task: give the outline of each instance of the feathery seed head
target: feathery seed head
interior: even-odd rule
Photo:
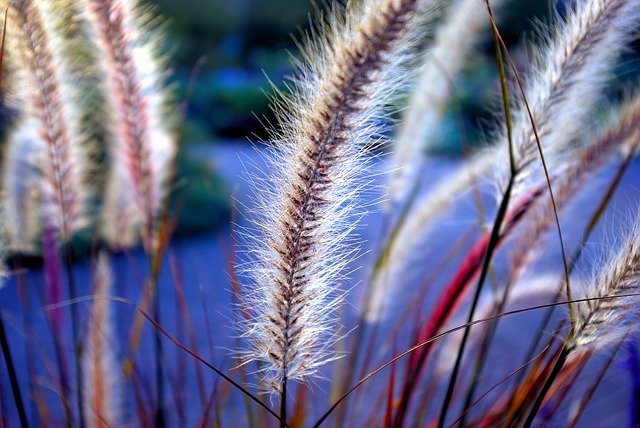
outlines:
[[[640,1],[606,0],[579,0],[568,12],[566,22],[557,17],[554,27],[543,34],[530,73],[526,77],[524,89],[526,104],[517,89],[510,92],[514,103],[512,110],[512,133],[516,171],[516,184],[511,198],[517,202],[526,199],[544,179],[538,153],[536,138],[529,113],[533,118],[549,171],[559,174],[566,168],[566,154],[571,144],[580,138],[586,119],[608,76],[608,71],[632,34],[640,16]],[[475,158],[423,199],[418,205],[400,232],[388,260],[403,260],[403,255],[412,252],[425,226],[439,213],[450,206],[452,200],[469,190],[474,181],[482,181],[490,173],[497,175],[499,186],[505,187],[511,173],[507,145],[507,134],[505,129],[495,140],[496,144]]]
[[[345,268],[357,251],[349,246],[349,234],[354,226],[353,208],[357,190],[357,177],[363,165],[361,149],[378,131],[374,121],[402,76],[398,73],[400,64],[406,57],[420,14],[437,3],[432,1],[373,0],[347,7],[344,15],[337,9],[320,22],[305,52],[305,64],[301,65],[290,97],[281,99],[275,107],[280,116],[281,130],[274,138],[279,145],[271,163],[276,175],[271,191],[261,193],[259,206],[266,211],[256,222],[259,234],[253,238],[258,245],[256,264],[248,267],[255,287],[244,303],[251,316],[243,331],[250,347],[244,356],[247,361],[253,360],[265,363],[262,373],[264,386],[276,392],[286,380],[301,380],[316,373],[321,365],[334,358],[331,348],[335,339],[336,310],[342,300],[338,285]]]
[[[640,134],[640,92],[625,101],[601,133],[566,162],[561,174],[554,174],[554,196],[559,209],[565,208],[579,191],[583,189],[586,181],[612,158],[617,152],[630,150],[638,145],[638,138]],[[531,244],[537,242],[540,237],[554,225],[553,205],[549,204],[547,200],[541,199],[536,202],[525,222],[525,228],[522,241],[528,244],[516,246],[512,254],[512,264],[520,268],[526,266],[533,253]]]
[[[550,170],[558,172],[563,168],[564,154],[573,142],[584,136],[585,122],[595,103],[601,96],[601,89],[609,77],[612,66],[636,30],[640,14],[640,2],[636,0],[584,0],[575,2],[570,8],[565,21],[558,17],[552,31],[541,29],[541,40],[536,50],[532,72],[526,77],[524,93]],[[511,91],[515,96],[512,121],[514,152],[519,184],[515,190],[523,190],[529,177],[540,178],[541,164],[538,158],[537,144],[527,106],[518,91]],[[506,133],[497,140],[507,142]],[[508,164],[504,157],[499,161],[503,166]]]
[[[638,293],[640,289],[640,215],[637,215],[631,232],[618,252],[613,254],[593,281],[587,291],[588,297],[603,298],[596,300],[582,302],[576,306],[578,318],[569,343],[577,348],[588,347],[600,347],[619,339],[627,333],[631,327],[629,322],[633,315],[630,311],[638,307],[639,301],[638,296],[623,296]]]
[[[109,213],[140,210],[144,218],[143,234],[146,244],[150,242],[155,219],[165,187],[166,176],[170,160],[175,154],[175,139],[169,130],[170,124],[164,116],[167,96],[163,83],[164,76],[157,52],[157,34],[145,29],[149,20],[142,8],[137,2],[128,0],[85,0],[83,4],[99,47],[105,54],[100,59],[101,68],[106,78],[106,99],[113,116],[106,120],[110,127],[110,152],[113,174],[121,174],[116,180],[123,185],[109,185],[106,191],[116,193],[107,195],[105,210]],[[118,215],[106,215],[103,219],[105,223],[103,230],[118,229],[120,225],[108,223],[118,218]],[[135,222],[131,222],[130,234],[134,231]],[[121,175],[122,169],[127,171],[127,177]],[[135,202],[136,208],[125,206]]]
[[[77,115],[70,100],[71,88],[66,85],[65,67],[59,57],[60,44],[50,22],[47,3],[36,0],[16,0],[11,2],[8,39],[16,45],[11,48],[16,53],[9,56],[10,60],[17,61],[22,67],[16,66],[20,73],[15,89],[17,97],[24,105],[24,115],[29,124],[34,123],[38,133],[38,137],[43,143],[42,179],[41,181],[43,214],[64,240],[68,239],[87,222],[85,202],[88,194],[81,168],[85,163],[78,136]]]

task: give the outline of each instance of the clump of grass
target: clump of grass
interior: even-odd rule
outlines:
[[[596,113],[614,65],[639,28],[640,0],[578,0],[537,30],[531,60],[511,57],[490,4],[461,0],[451,2],[431,41],[425,36],[445,2],[438,0],[364,0],[326,8],[302,42],[302,56],[284,94],[275,89],[273,103],[278,119],[267,148],[268,177],[251,177],[256,199],[251,225],[243,228],[244,246],[227,254],[233,301],[239,303],[239,336],[230,347],[210,319],[212,303],[203,298],[202,318],[185,301],[196,284],[182,283],[179,252],[168,245],[175,219],[170,217],[169,192],[175,169],[174,121],[164,83],[166,64],[157,51],[158,36],[145,9],[136,2],[124,0],[18,0],[10,2],[11,103],[20,114],[9,135],[3,161],[3,224],[8,248],[16,253],[44,252],[44,277],[13,261],[22,294],[27,282],[44,283],[43,310],[52,334],[53,363],[47,355],[29,358],[29,398],[25,404],[3,323],[0,337],[14,396],[19,421],[24,426],[51,419],[66,425],[107,426],[130,423],[169,425],[246,423],[252,426],[321,426],[332,417],[335,426],[529,426],[535,423],[575,425],[613,361],[613,356],[585,383],[588,392],[571,415],[560,411],[600,351],[623,342],[634,327],[640,251],[640,225],[633,229],[619,253],[603,264],[585,298],[576,298],[569,281],[583,249],[637,150],[640,132],[637,88],[604,123]],[[502,105],[492,107],[497,124],[488,137],[493,143],[427,193],[421,187],[423,153],[453,92],[461,68],[483,35],[493,35]],[[387,118],[400,90],[412,90],[397,136],[387,184],[391,201],[384,206],[385,224],[370,258],[364,257],[354,230],[365,209],[361,199],[368,182],[369,146],[390,135]],[[547,316],[542,327],[520,334],[532,342],[526,355],[514,373],[495,366],[499,385],[488,385],[483,374],[499,344],[499,319],[549,307],[567,308],[565,323],[549,328]],[[479,222],[466,233],[450,230],[456,241],[426,274],[419,270],[427,232],[444,224],[434,221],[472,190],[477,194]],[[588,221],[572,258],[566,260],[561,218],[585,186],[613,160],[619,166]],[[541,306],[510,310],[514,301],[526,301],[530,289],[512,287],[525,269],[534,269],[534,249],[548,250],[541,237],[557,227],[565,271],[547,273],[537,295],[552,296]],[[76,288],[68,242],[90,223],[97,222],[95,264],[90,281]],[[175,293],[162,296],[174,302],[176,316],[160,318],[159,276],[167,248]],[[347,306],[355,264],[371,261],[361,287],[364,304],[355,318]],[[143,238],[145,268],[110,256]],[[213,371],[214,381],[197,367],[192,374],[181,357],[172,360],[165,339]],[[332,386],[328,406],[306,390],[328,376]],[[131,327],[113,322],[114,300],[133,308]],[[87,147],[108,153],[108,168],[90,164]],[[84,55],[93,50],[99,62],[80,78]],[[118,285],[132,270],[143,292]],[[97,106],[87,100],[87,81],[96,79]],[[409,85],[417,58],[425,58],[417,85]],[[461,340],[442,347],[439,338],[460,330]],[[43,377],[60,404],[44,398]],[[144,319],[154,326],[152,343],[143,332]],[[68,297],[64,292],[62,262],[67,262]],[[96,170],[105,170],[106,187],[97,183]],[[394,283],[419,276],[419,281],[402,288]],[[368,381],[390,366],[387,380]],[[488,186],[498,203],[482,201]],[[23,326],[28,336],[32,314],[25,314]],[[197,385],[197,405],[191,404],[191,385]],[[259,391],[278,397],[271,403],[262,400]],[[98,131],[83,129],[83,123],[97,124]],[[139,305],[115,293],[140,298]],[[432,364],[438,354],[448,364]],[[209,355],[199,354],[206,339]],[[456,315],[467,322],[451,326]],[[233,370],[231,356],[242,357]],[[71,317],[65,317],[64,306],[71,305]],[[87,209],[94,198],[103,203]],[[246,400],[238,406],[236,391]],[[116,336],[129,336],[128,346]]]

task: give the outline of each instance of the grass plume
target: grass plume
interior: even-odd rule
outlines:
[[[143,216],[142,233],[146,247],[150,251],[154,225],[164,189],[164,182],[169,160],[175,153],[175,142],[165,115],[167,91],[163,87],[161,68],[156,44],[158,38],[145,33],[149,18],[137,2],[128,0],[84,0],[83,4],[95,35],[96,43],[104,54],[100,59],[100,67],[106,78],[105,95],[111,117],[105,118],[106,123],[111,124],[109,141],[112,171],[106,190],[104,225],[105,237],[117,247],[128,245],[139,224],[135,215],[122,223],[122,218],[134,210],[130,206],[133,201]],[[123,235],[113,234],[124,229]]]
[[[286,397],[286,385],[289,380],[300,381],[316,373],[319,367],[334,358],[330,349],[335,339],[336,310],[341,301],[338,286],[342,272],[354,253],[347,245],[353,225],[346,222],[353,210],[354,184],[363,161],[359,154],[364,146],[378,131],[373,122],[389,96],[397,87],[400,68],[422,13],[431,9],[436,2],[386,0],[365,2],[361,5],[350,4],[345,11],[333,10],[320,23],[305,48],[305,63],[294,80],[293,95],[281,99],[276,108],[280,116],[281,129],[275,137],[282,150],[272,163],[276,170],[275,191],[262,201],[261,207],[267,214],[258,222],[261,244],[256,265],[251,265],[256,291],[249,296],[246,306],[252,315],[245,334],[250,347],[247,359],[264,363],[263,380],[266,387]]]
[[[86,163],[78,143],[77,116],[69,99],[72,89],[62,85],[65,80],[63,62],[56,58],[57,52],[56,37],[47,26],[46,16],[46,8],[34,0],[17,0],[11,2],[9,17],[10,35],[15,38],[16,50],[15,55],[10,56],[25,66],[19,68],[21,76],[16,85],[19,98],[25,102],[25,116],[37,122],[38,137],[43,141],[44,156],[41,163],[42,173],[42,200],[44,216],[58,232],[64,240],[68,239],[86,223],[85,204],[87,192],[81,167]]]

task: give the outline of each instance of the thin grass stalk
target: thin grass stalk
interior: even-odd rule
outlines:
[[[0,311],[0,347],[1,347],[10,382],[11,388],[19,419],[20,425],[24,428],[29,426],[26,412],[20,389],[20,385],[18,379],[6,333],[2,314]]]
[[[560,345],[555,347],[555,349],[548,359],[541,359],[530,370],[524,382],[518,383],[516,393],[507,402],[506,412],[501,404],[492,412],[496,420],[504,421],[505,425],[516,425],[516,421],[521,419],[523,414],[536,397],[536,393],[540,390],[551,371],[553,366],[563,349],[564,341],[561,340]],[[553,333],[554,337],[550,338],[545,346],[552,347],[565,323],[561,322],[556,328]],[[517,405],[511,405],[514,401]]]
[[[88,0],[85,5],[100,46],[105,54],[103,65],[109,84],[109,94],[108,101],[116,113],[115,124],[112,134],[119,149],[112,151],[115,172],[114,179],[124,180],[122,165],[126,165],[129,172],[128,179],[133,185],[135,203],[144,216],[143,239],[145,249],[151,256],[151,272],[143,296],[143,304],[151,300],[154,319],[160,320],[160,295],[157,285],[167,237],[168,190],[164,188],[167,179],[172,182],[175,168],[175,156],[172,138],[162,117],[164,95],[160,83],[161,75],[156,68],[154,47],[141,41],[143,37],[138,26],[139,16],[134,15],[140,12],[134,2],[115,0]],[[162,341],[159,333],[154,331],[155,376],[159,407],[156,416],[156,426],[164,425],[164,385],[162,369]],[[111,181],[109,200],[115,204],[107,206],[106,212],[130,211],[130,202],[127,196],[128,188]],[[142,317],[136,315],[130,338],[130,354],[137,350],[142,323]],[[133,361],[129,356],[124,363],[125,374],[129,373]],[[121,222],[122,216],[115,214],[108,218]],[[135,228],[135,221],[124,225],[125,229]],[[133,236],[129,233],[116,237],[119,241],[124,236]],[[121,230],[123,225],[119,223],[117,230]],[[130,243],[118,241],[122,245]],[[157,219],[159,209],[161,218]]]
[[[84,370],[82,366],[82,356],[84,351],[80,336],[79,327],[81,324],[78,305],[71,305],[70,309],[72,328],[71,327],[75,369],[76,371],[76,390],[78,405],[78,425],[83,428],[85,423],[84,410],[84,391],[83,387],[84,381]],[[65,267],[70,300],[75,300],[78,296],[77,288],[75,282],[75,273],[73,268],[72,253],[72,246],[71,242],[66,242],[64,246],[66,253],[64,258],[65,262]]]
[[[550,424],[553,415],[557,414],[560,407],[569,394],[584,370],[591,356],[589,352],[583,352],[579,355],[577,355],[568,362],[564,367],[554,387],[550,389],[548,397],[543,403],[543,424]]]
[[[34,307],[33,306],[31,294],[20,256],[13,256],[12,260],[22,312],[22,326],[25,336],[25,350],[27,371],[29,379],[27,397],[32,397],[33,401],[37,403],[37,393],[34,387],[36,376],[36,361],[32,352],[28,351],[33,348],[34,344],[32,332]],[[38,417],[38,412],[34,405],[30,405],[30,415],[32,423],[36,425],[41,423]]]
[[[446,285],[444,290],[427,322],[422,324],[416,337],[415,343],[421,342],[436,335],[446,322],[460,305],[467,293],[472,282],[484,265],[487,253],[490,249],[491,233],[484,233],[470,251],[466,259],[460,266],[452,280]],[[417,385],[426,360],[432,348],[432,344],[430,342],[409,358],[408,367],[408,372],[405,376],[405,382],[402,393],[402,397],[411,397],[414,390]],[[532,201],[540,196],[540,192],[536,192],[526,201],[522,201],[520,207],[508,213],[500,234],[493,244],[494,247],[502,244],[505,238],[518,223]],[[398,411],[406,414],[409,403],[405,404],[401,401]],[[401,413],[397,413],[396,423],[401,424]]]
[[[544,358],[549,350],[551,349],[550,345],[547,345],[536,355],[531,359],[525,362],[494,385],[486,390],[472,403],[470,405],[463,408],[462,413],[456,420],[451,423],[451,427],[458,425],[459,426],[464,426],[463,422],[466,418],[471,410],[485,398],[503,384],[511,379],[519,373],[523,372],[528,366]]]
[[[279,419],[278,414],[248,390],[230,377],[221,370],[209,362],[185,345],[180,342],[147,313],[142,307],[127,299],[119,297],[111,297],[110,300],[126,304],[130,306],[137,312],[141,314],[145,320],[151,324],[153,328],[158,330],[162,336],[163,336],[179,349],[197,360],[226,381],[230,385],[247,396],[278,421]],[[47,310],[54,311],[70,304],[76,304],[85,301],[92,301],[93,297],[77,298],[73,303],[61,302],[54,304],[47,305]]]
[[[61,396],[60,398],[65,418],[65,425],[70,428],[73,423],[73,415],[70,404],[71,398],[69,375],[62,340],[62,313],[60,308],[56,308],[46,312],[48,323],[51,331],[61,387]],[[61,285],[61,270],[59,256],[55,234],[55,229],[45,223],[43,233],[43,251],[44,269],[46,290],[45,295],[45,300],[48,305],[56,304],[62,300]],[[72,342],[72,346],[76,346],[76,342]]]
[[[570,354],[577,350],[594,350],[607,344],[612,340],[625,335],[629,331],[625,324],[625,312],[638,303],[633,299],[622,295],[637,291],[640,281],[640,217],[637,217],[633,230],[619,253],[610,259],[601,274],[593,281],[592,290],[599,297],[606,297],[608,300],[598,300],[592,303],[588,302],[578,307],[578,316],[576,324],[570,331],[565,340],[562,353],[555,364],[553,370],[540,391],[525,421],[525,426],[530,426],[533,422],[545,397]]]
[[[564,344],[560,354],[555,362],[551,371],[541,389],[537,394],[536,399],[533,404],[523,424],[523,428],[529,428],[532,424],[539,410],[542,405],[546,395],[564,366],[572,350]]]
[[[499,66],[502,89],[504,114],[506,119],[507,138],[509,152],[510,178],[497,213],[484,255],[484,262],[474,297],[471,306],[468,324],[472,321],[484,281],[488,272],[493,253],[499,241],[501,229],[508,209],[511,195],[516,176],[516,168],[513,144],[509,98],[509,94],[506,85],[506,77],[501,48],[495,38],[497,60]],[[444,400],[438,424],[440,428],[444,423],[449,403],[453,393],[453,389],[470,329],[466,327],[463,337]],[[415,373],[412,377],[407,379],[403,393],[403,398],[394,420],[394,427],[399,428],[402,424],[408,408],[410,396],[418,377]],[[421,359],[425,358],[427,354],[422,351]],[[422,366],[420,362],[418,367]]]
[[[599,371],[594,381],[587,391],[583,394],[578,407],[572,415],[569,428],[574,428],[585,410],[603,379],[606,373],[615,359],[621,347],[626,342],[622,339],[618,344],[603,367]]]
[[[582,2],[581,15],[566,22],[566,34],[557,33],[555,41],[546,41],[547,48],[539,50],[535,66],[538,70],[531,74],[527,98],[530,102],[532,115],[537,127],[552,171],[560,170],[563,158],[561,154],[580,132],[578,124],[583,119],[595,100],[607,76],[606,72],[635,27],[637,20],[637,8],[633,2],[624,3],[598,0],[590,3]],[[417,232],[440,211],[451,204],[451,195],[462,194],[470,182],[470,172],[463,169],[454,178],[446,181],[442,188],[428,196],[423,203],[419,203],[415,214],[405,228],[406,232],[401,235],[408,238],[399,248],[415,248],[409,244],[421,235]],[[514,121],[517,132],[519,166],[526,167],[532,172],[531,164],[536,161],[534,142],[527,110],[520,108]],[[483,173],[493,168],[491,158],[500,158],[499,153],[488,151],[470,166]],[[533,174],[520,174],[525,178]],[[587,62],[582,60],[587,58],[593,58]],[[595,48],[601,45],[609,48]]]
[[[160,298],[157,286],[162,256],[166,242],[158,242],[165,239],[166,225],[157,223],[158,210],[166,210],[162,205],[168,203],[167,192],[164,186],[167,175],[172,179],[175,158],[173,137],[169,133],[166,122],[162,116],[165,95],[161,83],[161,75],[157,67],[155,47],[145,41],[140,26],[140,7],[136,2],[125,0],[87,0],[84,4],[99,46],[104,54],[102,68],[107,77],[108,87],[107,101],[115,113],[111,137],[118,149],[112,151],[115,173],[109,187],[107,200],[114,203],[106,206],[106,212],[130,211],[129,186],[119,186],[115,179],[124,180],[132,184],[135,203],[144,216],[142,236],[145,249],[151,257],[151,272],[143,296],[143,304],[150,298],[155,320],[160,320]],[[162,341],[160,335],[154,331],[154,342],[156,369],[156,386],[159,405],[155,425],[164,425],[164,385],[162,369]],[[130,338],[130,353],[136,353],[143,320],[137,314]],[[104,219],[121,221],[122,215],[112,214]],[[125,360],[125,373],[130,373],[131,357]],[[124,225],[127,230],[136,227],[135,220]],[[123,177],[123,170],[128,170],[128,177]],[[121,230],[123,225],[118,223],[116,230]]]
[[[508,184],[500,207],[498,211],[490,237],[481,272],[475,294],[472,301],[467,323],[471,323],[473,319],[480,297],[484,282],[488,273],[493,254],[497,246],[500,234],[500,230],[506,215],[515,177],[515,174]],[[445,422],[450,402],[453,395],[453,391],[465,348],[470,332],[470,328],[465,328],[462,340],[451,375],[441,410],[438,425],[439,428],[443,427]]]
[[[237,274],[236,246],[237,240],[235,228],[232,226],[231,231],[231,248],[226,251],[224,258],[228,265],[227,270],[230,276],[231,288],[233,301],[237,308],[240,308],[241,316],[249,320],[250,313],[242,308],[241,303],[243,298],[242,295],[241,284]],[[248,426],[252,428],[259,426],[255,420],[254,411],[251,400],[247,396],[243,396],[244,408]],[[209,321],[209,311],[204,298],[201,293],[204,313],[207,321],[207,333],[210,349],[214,348]],[[240,373],[240,378],[243,384],[247,384],[248,378],[247,371],[245,366],[240,366],[238,369]],[[240,348],[242,345],[240,338],[235,338],[236,347]],[[237,210],[232,210],[232,225],[236,224],[234,214]]]
[[[28,421],[24,404],[18,380],[5,329],[2,311],[0,309],[0,345],[7,370],[14,400],[18,414],[21,426],[24,428],[28,427]],[[2,38],[0,50],[0,82],[3,81],[2,75],[4,68],[4,57],[7,26],[7,22],[8,10],[5,10],[2,33]],[[4,205],[0,211],[4,216]],[[0,259],[0,264],[5,262]],[[3,94],[1,94],[4,99]]]
[[[513,186],[516,178],[517,170],[512,131],[511,115],[504,62],[502,56],[502,48],[498,42],[499,34],[488,0],[484,2],[491,21],[497,60],[499,70],[503,103],[509,152],[510,178],[500,207],[496,218],[489,242],[482,270],[471,306],[467,322],[471,322],[475,315],[475,311],[479,301],[485,278],[489,270],[493,252],[498,243],[501,228],[506,215]],[[470,328],[466,328],[461,342],[442,406],[438,424],[439,428],[444,425],[456,382],[457,374],[462,362],[466,344],[470,334]],[[532,124],[535,133],[535,124]],[[536,140],[539,140],[536,133]]]
[[[80,149],[77,140],[77,132],[74,113],[69,105],[65,104],[71,93],[71,89],[63,86],[66,71],[56,56],[60,47],[57,38],[57,34],[48,27],[52,24],[46,20],[48,13],[47,5],[30,0],[21,0],[12,2],[12,15],[22,34],[22,40],[18,43],[20,51],[28,72],[24,72],[25,95],[28,115],[38,122],[39,137],[43,140],[45,147],[45,155],[43,165],[43,215],[48,223],[59,235],[65,244],[86,222],[84,200],[87,194],[82,178]],[[82,379],[83,375],[79,355],[80,347],[78,330],[80,323],[77,306],[70,307],[72,321],[71,330],[75,350],[74,357],[76,372],[77,407],[80,416],[79,425],[83,426],[82,389]],[[68,263],[67,267],[69,292],[71,299],[75,299],[78,295],[73,278],[73,273]]]
[[[173,279],[176,294],[177,312],[182,314],[184,324],[192,348],[196,352],[198,352],[198,347],[196,335],[193,327],[193,323],[189,312],[184,292],[184,287],[178,263],[174,253],[169,253],[169,264]],[[203,375],[201,366],[195,363],[195,368],[198,387],[198,393],[202,408],[204,409],[206,402],[206,394]]]
[[[583,99],[585,87],[592,86],[589,95],[594,96],[593,90],[602,86],[602,80],[595,80],[589,70],[606,68],[616,53],[611,50],[610,46],[619,46],[620,42],[627,39],[631,27],[637,20],[637,5],[617,2],[614,6],[596,2],[583,4],[568,21],[567,27],[568,37],[557,31],[557,40],[549,43],[549,49],[555,57],[549,66],[546,62],[540,62],[540,73],[524,91],[523,101],[515,114],[514,128],[515,148],[516,166],[519,175],[515,193],[521,193],[526,187],[526,179],[531,175],[535,156],[534,144],[539,146],[541,137],[551,148],[552,158],[556,163],[561,157],[557,155],[563,151],[562,140],[566,146],[567,133],[576,127],[576,120],[585,118],[589,99]],[[564,123],[567,117],[552,117],[551,113],[557,111],[563,115],[567,115],[562,106],[569,105],[573,97],[581,97],[581,102],[585,101],[577,111],[572,111],[573,116],[568,127],[551,125],[552,119]],[[607,45],[603,52],[597,49],[598,45]],[[563,135],[557,133],[558,129],[562,129]],[[585,59],[591,57],[593,64]],[[547,176],[547,166],[543,164]],[[539,132],[535,126],[541,127]],[[531,127],[534,123],[533,133]]]
[[[337,407],[355,391],[383,370],[395,362],[434,342],[455,332],[460,331],[468,327],[477,325],[503,317],[535,311],[547,308],[551,306],[565,306],[570,302],[566,301],[558,302],[532,306],[526,308],[513,310],[475,320],[469,324],[463,324],[441,332],[426,340],[414,345],[391,358],[370,372],[355,384],[328,408],[315,423],[312,428],[317,428],[322,425],[327,418],[335,411]],[[588,302],[613,300],[617,298],[623,298],[640,297],[640,293],[629,293],[613,297],[592,297],[576,299],[569,303],[574,304]]]

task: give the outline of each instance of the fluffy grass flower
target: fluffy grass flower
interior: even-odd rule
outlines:
[[[59,60],[59,53],[62,48],[54,31],[49,27],[53,24],[47,19],[47,4],[36,0],[15,0],[10,3],[9,35],[13,38],[12,44],[15,51],[8,57],[22,66],[13,66],[18,70],[15,88],[16,96],[24,106],[26,120],[35,125],[39,137],[42,141],[44,153],[40,166],[42,173],[42,202],[44,219],[58,232],[64,240],[70,239],[73,234],[86,224],[86,208],[85,204],[88,193],[82,168],[87,164],[79,144],[77,114],[71,101],[72,89],[65,84],[66,80],[64,62]]]
[[[105,92],[110,116],[104,119],[110,129],[109,148],[112,165],[112,173],[107,185],[103,220],[106,239],[118,248],[128,245],[140,226],[138,216],[132,216],[123,225],[120,219],[132,212],[131,202],[142,214],[142,229],[146,247],[150,248],[156,218],[164,188],[169,161],[175,153],[175,139],[171,129],[171,122],[166,116],[167,92],[164,87],[157,45],[158,35],[147,30],[149,20],[141,5],[129,0],[84,0],[83,4],[95,36],[96,43],[104,54],[100,59],[100,68],[106,79]],[[124,225],[128,230],[122,235],[115,235],[112,231],[121,231]],[[122,241],[121,236],[129,237]]]
[[[362,147],[380,131],[375,120],[402,78],[400,65],[405,60],[421,15],[434,7],[436,1],[382,0],[350,4],[345,11],[335,9],[319,23],[305,50],[305,62],[294,81],[292,95],[281,99],[276,109],[280,117],[281,130],[273,137],[279,145],[271,164],[276,177],[270,191],[263,189],[260,208],[266,214],[257,221],[259,232],[255,242],[257,262],[249,267],[253,278],[253,289],[245,303],[251,316],[244,333],[250,348],[245,357],[262,363],[263,382],[267,388],[285,395],[287,380],[302,380],[317,373],[319,367],[336,356],[330,351],[335,340],[336,310],[341,302],[339,284],[345,267],[355,254],[349,244],[349,234],[354,226],[353,211],[357,178],[363,166]]]

